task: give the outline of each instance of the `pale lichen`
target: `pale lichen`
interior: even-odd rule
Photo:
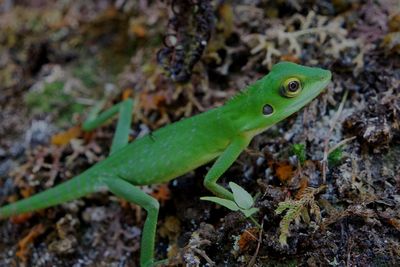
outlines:
[[[307,16],[295,15],[284,24],[273,24],[263,33],[250,34],[244,37],[244,41],[251,49],[250,53],[263,58],[262,64],[267,66],[270,69],[275,62],[273,58],[279,58],[284,55],[291,55],[300,58],[306,44],[315,44],[323,55],[339,58],[341,52],[349,48],[359,48],[360,44],[359,40],[348,37],[348,32],[344,27],[344,17],[338,17],[331,19],[326,16],[317,15],[314,11],[310,11]],[[300,25],[298,30],[293,30],[297,27],[294,25]]]

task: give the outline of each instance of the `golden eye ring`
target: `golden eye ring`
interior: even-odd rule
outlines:
[[[281,87],[280,94],[285,97],[292,98],[298,96],[302,89],[302,87],[301,83],[299,79],[292,77],[294,78],[290,78],[284,81],[283,85]]]

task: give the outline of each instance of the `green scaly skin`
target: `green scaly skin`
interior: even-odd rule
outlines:
[[[217,196],[233,200],[232,193],[217,183],[218,178],[231,166],[239,155],[248,145],[253,137],[299,110],[319,95],[331,80],[331,73],[324,69],[307,67],[287,62],[281,62],[273,67],[270,73],[254,83],[223,106],[177,122],[164,127],[127,145],[133,101],[127,100],[100,114],[98,118],[91,117],[83,129],[90,130],[100,125],[113,115],[119,112],[120,116],[111,154],[108,158],[68,181],[43,192],[0,208],[0,219],[53,206],[68,201],[102,190],[108,190],[119,197],[139,205],[147,211],[147,216],[142,234],[140,262],[141,266],[152,266],[154,262],[154,245],[159,205],[158,201],[140,190],[137,186],[142,185],[167,182],[217,158],[204,180],[204,186]],[[302,88],[288,98],[287,82],[296,78]]]

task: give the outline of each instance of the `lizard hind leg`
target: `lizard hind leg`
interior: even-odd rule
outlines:
[[[110,155],[127,145],[129,140],[129,134],[131,123],[133,106],[134,104],[132,99],[127,99],[123,101],[100,113],[100,111],[104,103],[105,102],[100,102],[90,113],[88,119],[84,123],[82,127],[84,131],[90,131],[100,126],[110,119],[113,116],[118,113],[118,120],[116,130],[113,138],[112,145],[110,151]]]
[[[147,215],[142,233],[141,241],[140,264],[141,267],[148,267],[154,265],[154,252],[155,238],[159,208],[159,202],[154,198],[140,190],[139,188],[120,178],[111,176],[101,178],[102,182],[104,183],[108,190],[117,196],[138,205],[146,210]]]

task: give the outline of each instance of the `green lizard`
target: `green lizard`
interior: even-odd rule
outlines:
[[[150,266],[154,264],[154,247],[159,205],[158,201],[140,190],[137,186],[167,182],[217,158],[205,177],[204,186],[217,196],[233,200],[233,194],[216,182],[234,162],[241,152],[246,148],[253,137],[294,113],[318,96],[331,80],[331,75],[329,71],[318,68],[307,67],[287,62],[282,62],[275,65],[269,74],[260,79],[222,106],[166,126],[127,145],[129,126],[131,120],[132,100],[127,100],[102,113],[96,119],[93,113],[84,125],[85,130],[93,129],[118,112],[120,116],[110,156],[72,179],[43,192],[0,208],[0,219],[52,206],[103,190],[107,190],[119,197],[143,207],[147,213],[142,234],[141,243],[140,266]]]

